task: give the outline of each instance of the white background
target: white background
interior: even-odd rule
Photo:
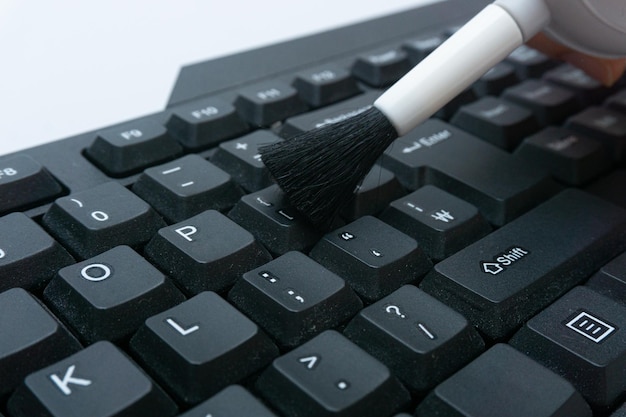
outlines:
[[[295,0],[231,1],[199,0],[0,0],[0,155],[41,143],[95,129],[164,109],[181,66],[232,53],[410,8],[433,0],[321,0],[301,2]]]

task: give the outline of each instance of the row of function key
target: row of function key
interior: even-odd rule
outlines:
[[[365,66],[370,71],[382,71],[389,66],[394,79],[401,75],[396,61],[406,61],[420,45],[436,44],[436,36],[410,42],[400,49],[390,48],[365,54],[356,59],[352,71],[345,65],[329,64],[294,75],[293,86],[280,80],[247,87],[238,94],[231,104],[228,99],[216,97],[205,98],[169,109],[164,114],[139,119],[96,132],[94,141],[84,149],[84,155],[108,176],[118,178],[138,173],[146,168],[175,158],[187,153],[211,148],[228,139],[240,136],[260,126],[269,126],[276,122],[287,122],[280,132],[283,137],[312,128],[311,119],[314,115],[304,114],[302,121],[295,115],[349,98],[372,88],[357,84],[358,68]],[[538,126],[559,123],[579,109],[582,102],[599,104],[615,91],[601,85],[568,65],[558,66],[546,57],[528,48],[522,48],[487,74],[471,88],[473,94],[463,94],[437,116],[452,119],[453,123],[500,147],[512,150],[527,136],[536,132],[538,128],[528,128],[538,120]],[[9,196],[0,202],[0,213],[31,207],[37,203],[50,201],[67,190],[40,165],[23,155],[0,163],[0,195]],[[568,121],[568,126],[603,143],[617,158],[621,158],[624,124],[622,92],[609,97],[606,108],[587,111]],[[502,94],[504,101],[490,97],[459,110],[461,104],[467,104],[477,96]],[[309,104],[295,104],[288,100],[301,100],[303,96],[323,96],[323,99],[304,99]],[[359,102],[370,105],[377,93],[364,95]],[[543,78],[517,84],[529,74]],[[242,108],[250,108],[251,115],[242,117]],[[19,190],[30,189],[28,196]],[[285,109],[281,110],[270,107],[275,105]],[[268,138],[267,144],[277,139]],[[582,180],[574,179],[576,186]]]

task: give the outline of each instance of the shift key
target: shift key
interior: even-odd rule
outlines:
[[[505,339],[524,322],[574,286],[581,283],[606,263],[626,249],[626,211],[603,200],[579,190],[570,189],[564,191],[536,208],[438,264],[424,279],[420,287],[458,311],[471,321],[484,335],[496,341]]]

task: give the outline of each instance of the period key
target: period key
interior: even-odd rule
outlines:
[[[349,417],[353,416],[368,417],[386,416],[403,409],[409,401],[409,394],[385,366],[337,332],[331,330],[323,333],[308,342],[280,357],[262,374],[257,383],[257,388],[270,404],[286,415],[297,415],[303,417]]]

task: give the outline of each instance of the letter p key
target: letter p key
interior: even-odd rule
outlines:
[[[197,233],[197,228],[193,226],[184,226],[174,230],[177,233],[187,240],[191,242],[194,240],[190,237],[194,234]]]

